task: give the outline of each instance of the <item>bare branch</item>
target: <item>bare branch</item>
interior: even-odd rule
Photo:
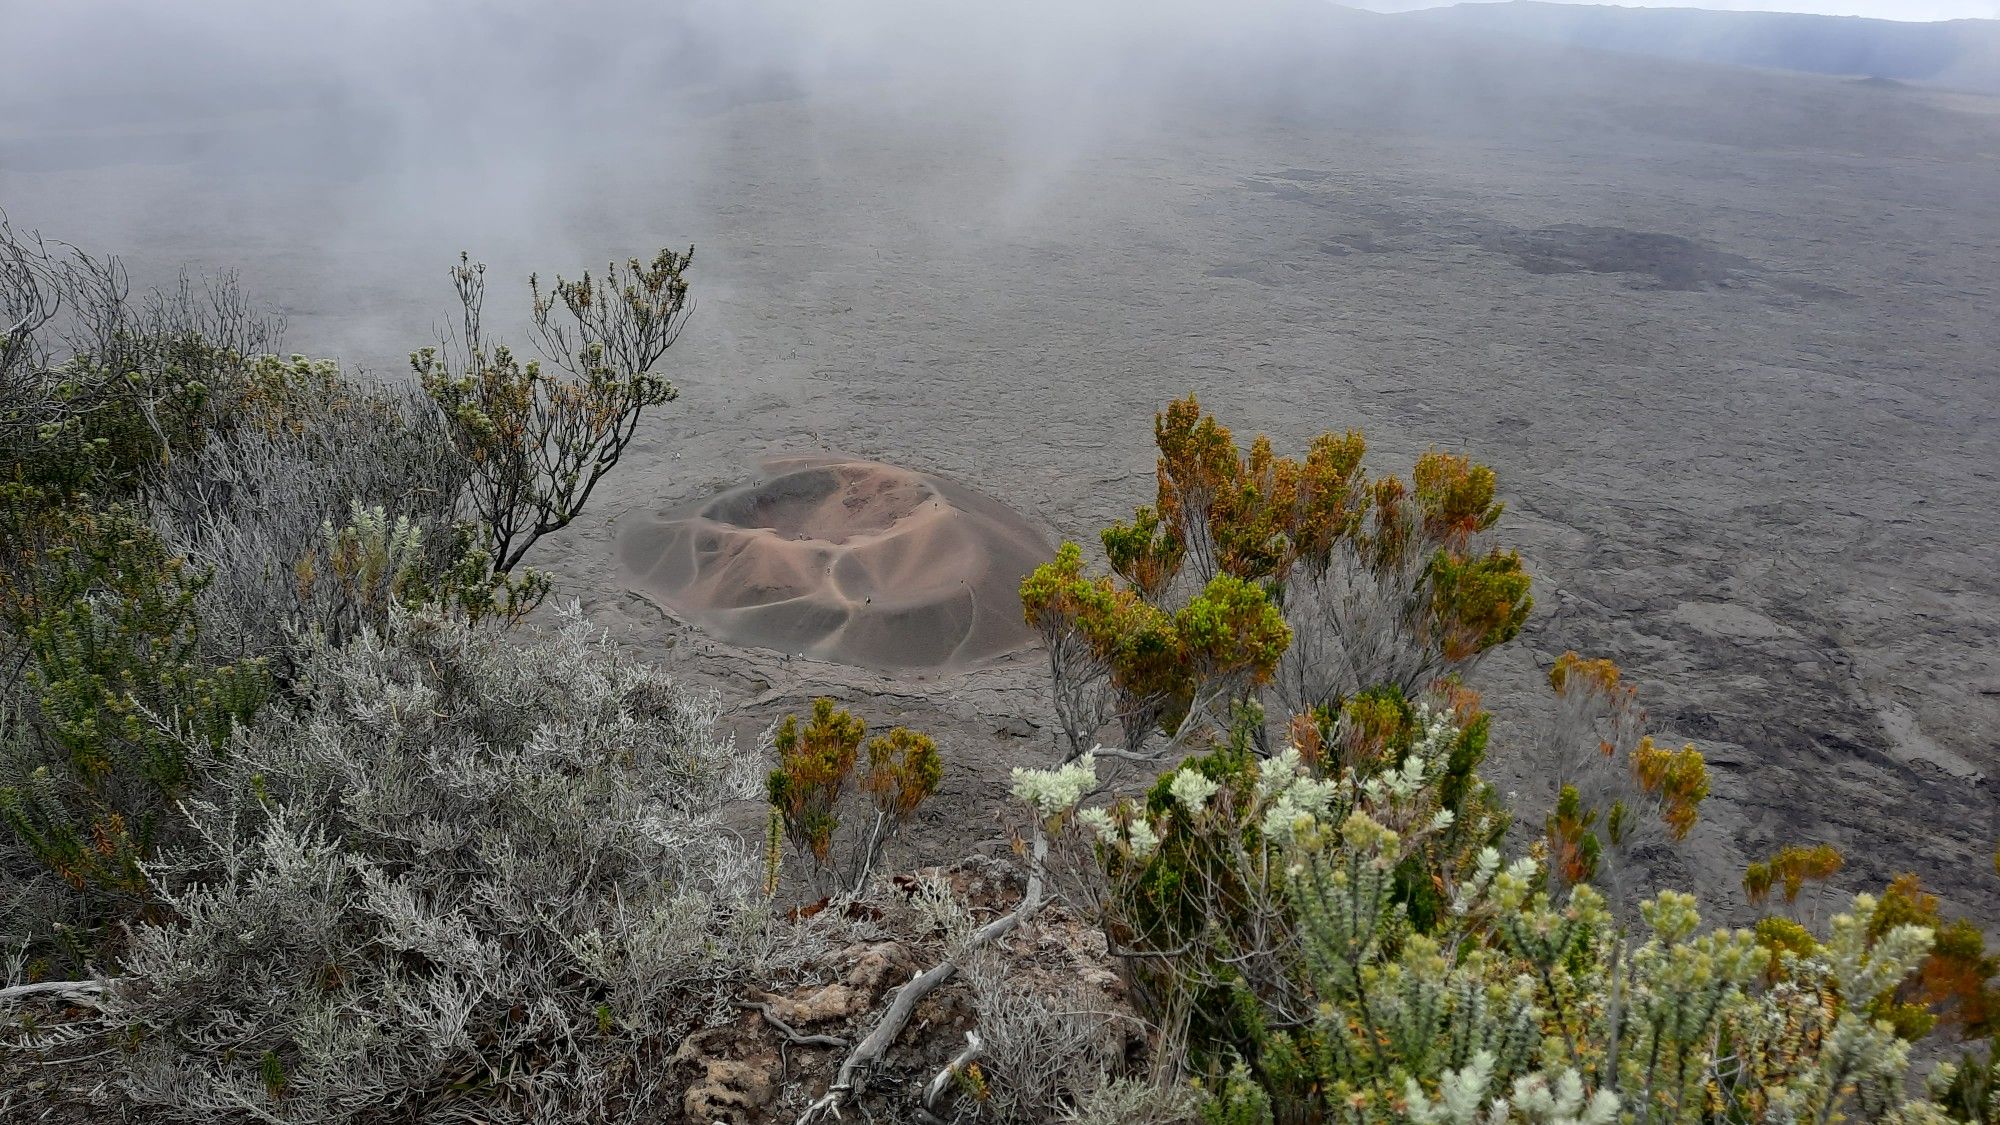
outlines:
[[[106,990],[107,981],[56,981],[25,984],[0,988],[0,1004],[41,995],[54,995],[77,1000],[94,1005],[96,1001],[85,998],[97,996]]]
[[[968,1031],[966,1035],[967,1045],[938,1072],[927,1086],[923,1102],[924,1109],[934,1112],[937,1102],[949,1084],[963,1072],[964,1068],[981,1054],[984,1045],[977,1031]]]
[[[962,948],[938,964],[915,977],[899,989],[878,1024],[846,1058],[825,1095],[810,1105],[797,1120],[802,1125],[829,1118],[839,1119],[842,1105],[859,1093],[873,1069],[878,1066],[914,1014],[917,1004],[956,974],[963,957],[1006,936],[1036,912],[1043,903],[1044,876],[1048,850],[1046,835],[1038,819],[1035,823],[1030,874],[1022,900],[1012,912],[994,920],[971,935]]]
[[[830,1035],[801,1033],[775,1014],[769,1005],[758,1002],[739,1002],[739,1007],[758,1012],[765,1022],[783,1035],[789,1042],[797,1045],[845,1048],[849,1046],[846,1040]]]

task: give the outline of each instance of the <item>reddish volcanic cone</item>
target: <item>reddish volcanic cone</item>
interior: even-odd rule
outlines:
[[[881,463],[835,457],[803,457],[766,462],[762,479],[727,491],[685,511],[635,528],[622,538],[620,554],[636,582],[682,615],[732,643],[771,648],[878,669],[953,668],[1023,647],[1033,640],[1022,619],[1018,588],[1022,577],[1054,553],[1039,534],[1013,510],[950,481]]]

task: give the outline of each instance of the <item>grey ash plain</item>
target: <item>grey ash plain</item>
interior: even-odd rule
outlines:
[[[1501,530],[1535,570],[1537,607],[1525,636],[1481,667],[1478,684],[1501,717],[1490,773],[1536,823],[1547,802],[1531,747],[1542,675],[1564,649],[1615,658],[1637,681],[1659,733],[1708,753],[1715,794],[1672,879],[1698,889],[1721,916],[1741,918],[1740,865],[1785,843],[1834,842],[1851,856],[1842,884],[1859,890],[1909,869],[1990,927],[2000,922],[1992,865],[2000,723],[2000,99],[1488,42],[1359,16],[1313,17],[1264,58],[1242,43],[1127,87],[926,71],[727,75],[664,91],[622,116],[415,135],[336,98],[216,98],[145,114],[75,109],[15,86],[0,134],[0,199],[17,224],[126,256],[141,280],[231,266],[290,315],[293,347],[392,372],[447,312],[446,266],[462,246],[494,263],[490,310],[508,300],[502,279],[693,241],[698,310],[667,371],[681,386],[577,525],[537,560],[616,635],[722,691],[746,750],[770,719],[830,693],[872,722],[931,728],[951,752],[943,799],[929,808],[903,862],[935,862],[988,845],[1009,766],[1050,760],[1038,653],[946,675],[885,675],[717,641],[631,587],[616,559],[621,522],[655,517],[744,480],[761,457],[837,452],[946,475],[1012,504],[1050,537],[1083,540],[1151,495],[1151,413],[1192,389],[1243,436],[1262,430],[1294,449],[1322,428],[1364,428],[1377,470],[1401,472],[1428,445],[1469,452],[1495,466],[1510,504]]]

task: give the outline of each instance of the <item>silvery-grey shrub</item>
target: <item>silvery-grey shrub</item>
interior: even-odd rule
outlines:
[[[1054,1121],[1067,1111],[1086,1103],[1120,1066],[1126,1028],[1092,990],[1055,976],[1023,978],[1017,965],[989,950],[968,960],[965,975],[972,992],[980,1044],[978,1060],[985,1082],[983,1113],[998,1121]]]
[[[165,921],[136,925],[106,1016],[132,1036],[118,1073],[123,1092],[156,1120],[597,1122],[659,1119],[666,1059],[689,1031],[721,1017],[768,952],[765,908],[755,889],[756,855],[718,819],[725,802],[755,794],[754,763],[716,732],[717,703],[620,654],[572,610],[558,631],[507,631],[399,613],[384,634],[370,630],[341,647],[310,639],[298,656],[297,703],[272,707],[220,757],[204,799],[185,808],[197,844],[163,856],[156,870]]]
[[[380,510],[388,521],[406,520],[421,540],[420,575],[428,579],[454,563],[452,532],[470,469],[450,442],[438,411],[413,383],[367,384],[346,376],[325,361],[265,356],[253,361],[252,386],[282,385],[286,399],[283,409],[212,433],[204,444],[161,467],[144,492],[151,525],[167,545],[212,573],[203,604],[204,632],[220,658],[282,654],[289,630],[329,629],[338,642],[352,629],[354,612],[335,583],[304,580],[306,566],[326,572],[328,529],[346,526],[357,509]]]

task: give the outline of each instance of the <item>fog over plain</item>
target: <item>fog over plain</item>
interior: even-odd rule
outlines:
[[[1695,8],[1704,10],[1782,12],[1911,21],[2000,18],[2000,5],[1988,0],[1702,0],[1612,0],[1604,6],[1625,7]],[[1352,6],[1378,12],[1393,13],[1451,6],[1456,3],[1486,3],[1506,0],[1353,0]]]
[[[18,226],[126,257],[141,282],[230,268],[291,318],[290,346],[392,375],[449,313],[445,269],[462,247],[492,264],[489,307],[502,327],[525,306],[524,278],[693,242],[697,313],[665,369],[684,388],[576,527],[539,560],[617,634],[752,703],[735,716],[745,732],[820,691],[872,699],[966,750],[928,829],[940,856],[989,805],[1008,766],[1046,758],[1046,740],[993,734],[1041,705],[1034,659],[938,680],[896,679],[729,646],[669,619],[633,590],[616,559],[621,526],[728,487],[760,456],[839,450],[945,475],[1011,503],[1050,535],[1081,539],[1149,497],[1151,411],[1193,388],[1230,423],[1294,449],[1320,428],[1365,427],[1379,471],[1399,471],[1432,443],[1491,461],[1511,502],[1504,531],[1538,573],[1530,632],[1481,671],[1505,741],[1524,746],[1542,667],[1566,648],[1617,658],[1643,686],[1661,732],[1709,752],[1717,793],[1680,876],[1724,904],[1742,861],[1783,843],[1833,841],[1856,857],[1845,884],[1858,889],[1910,868],[1991,925],[1992,770],[2000,766],[2000,552],[1990,534],[1999,506],[2000,101],[1977,96],[1609,55],[1474,36],[1307,0],[1244,3],[607,2],[578,5],[373,0],[332,6],[83,1],[11,11],[0,88],[0,201]],[[1537,810],[1532,757],[1500,749],[1494,772]]]

